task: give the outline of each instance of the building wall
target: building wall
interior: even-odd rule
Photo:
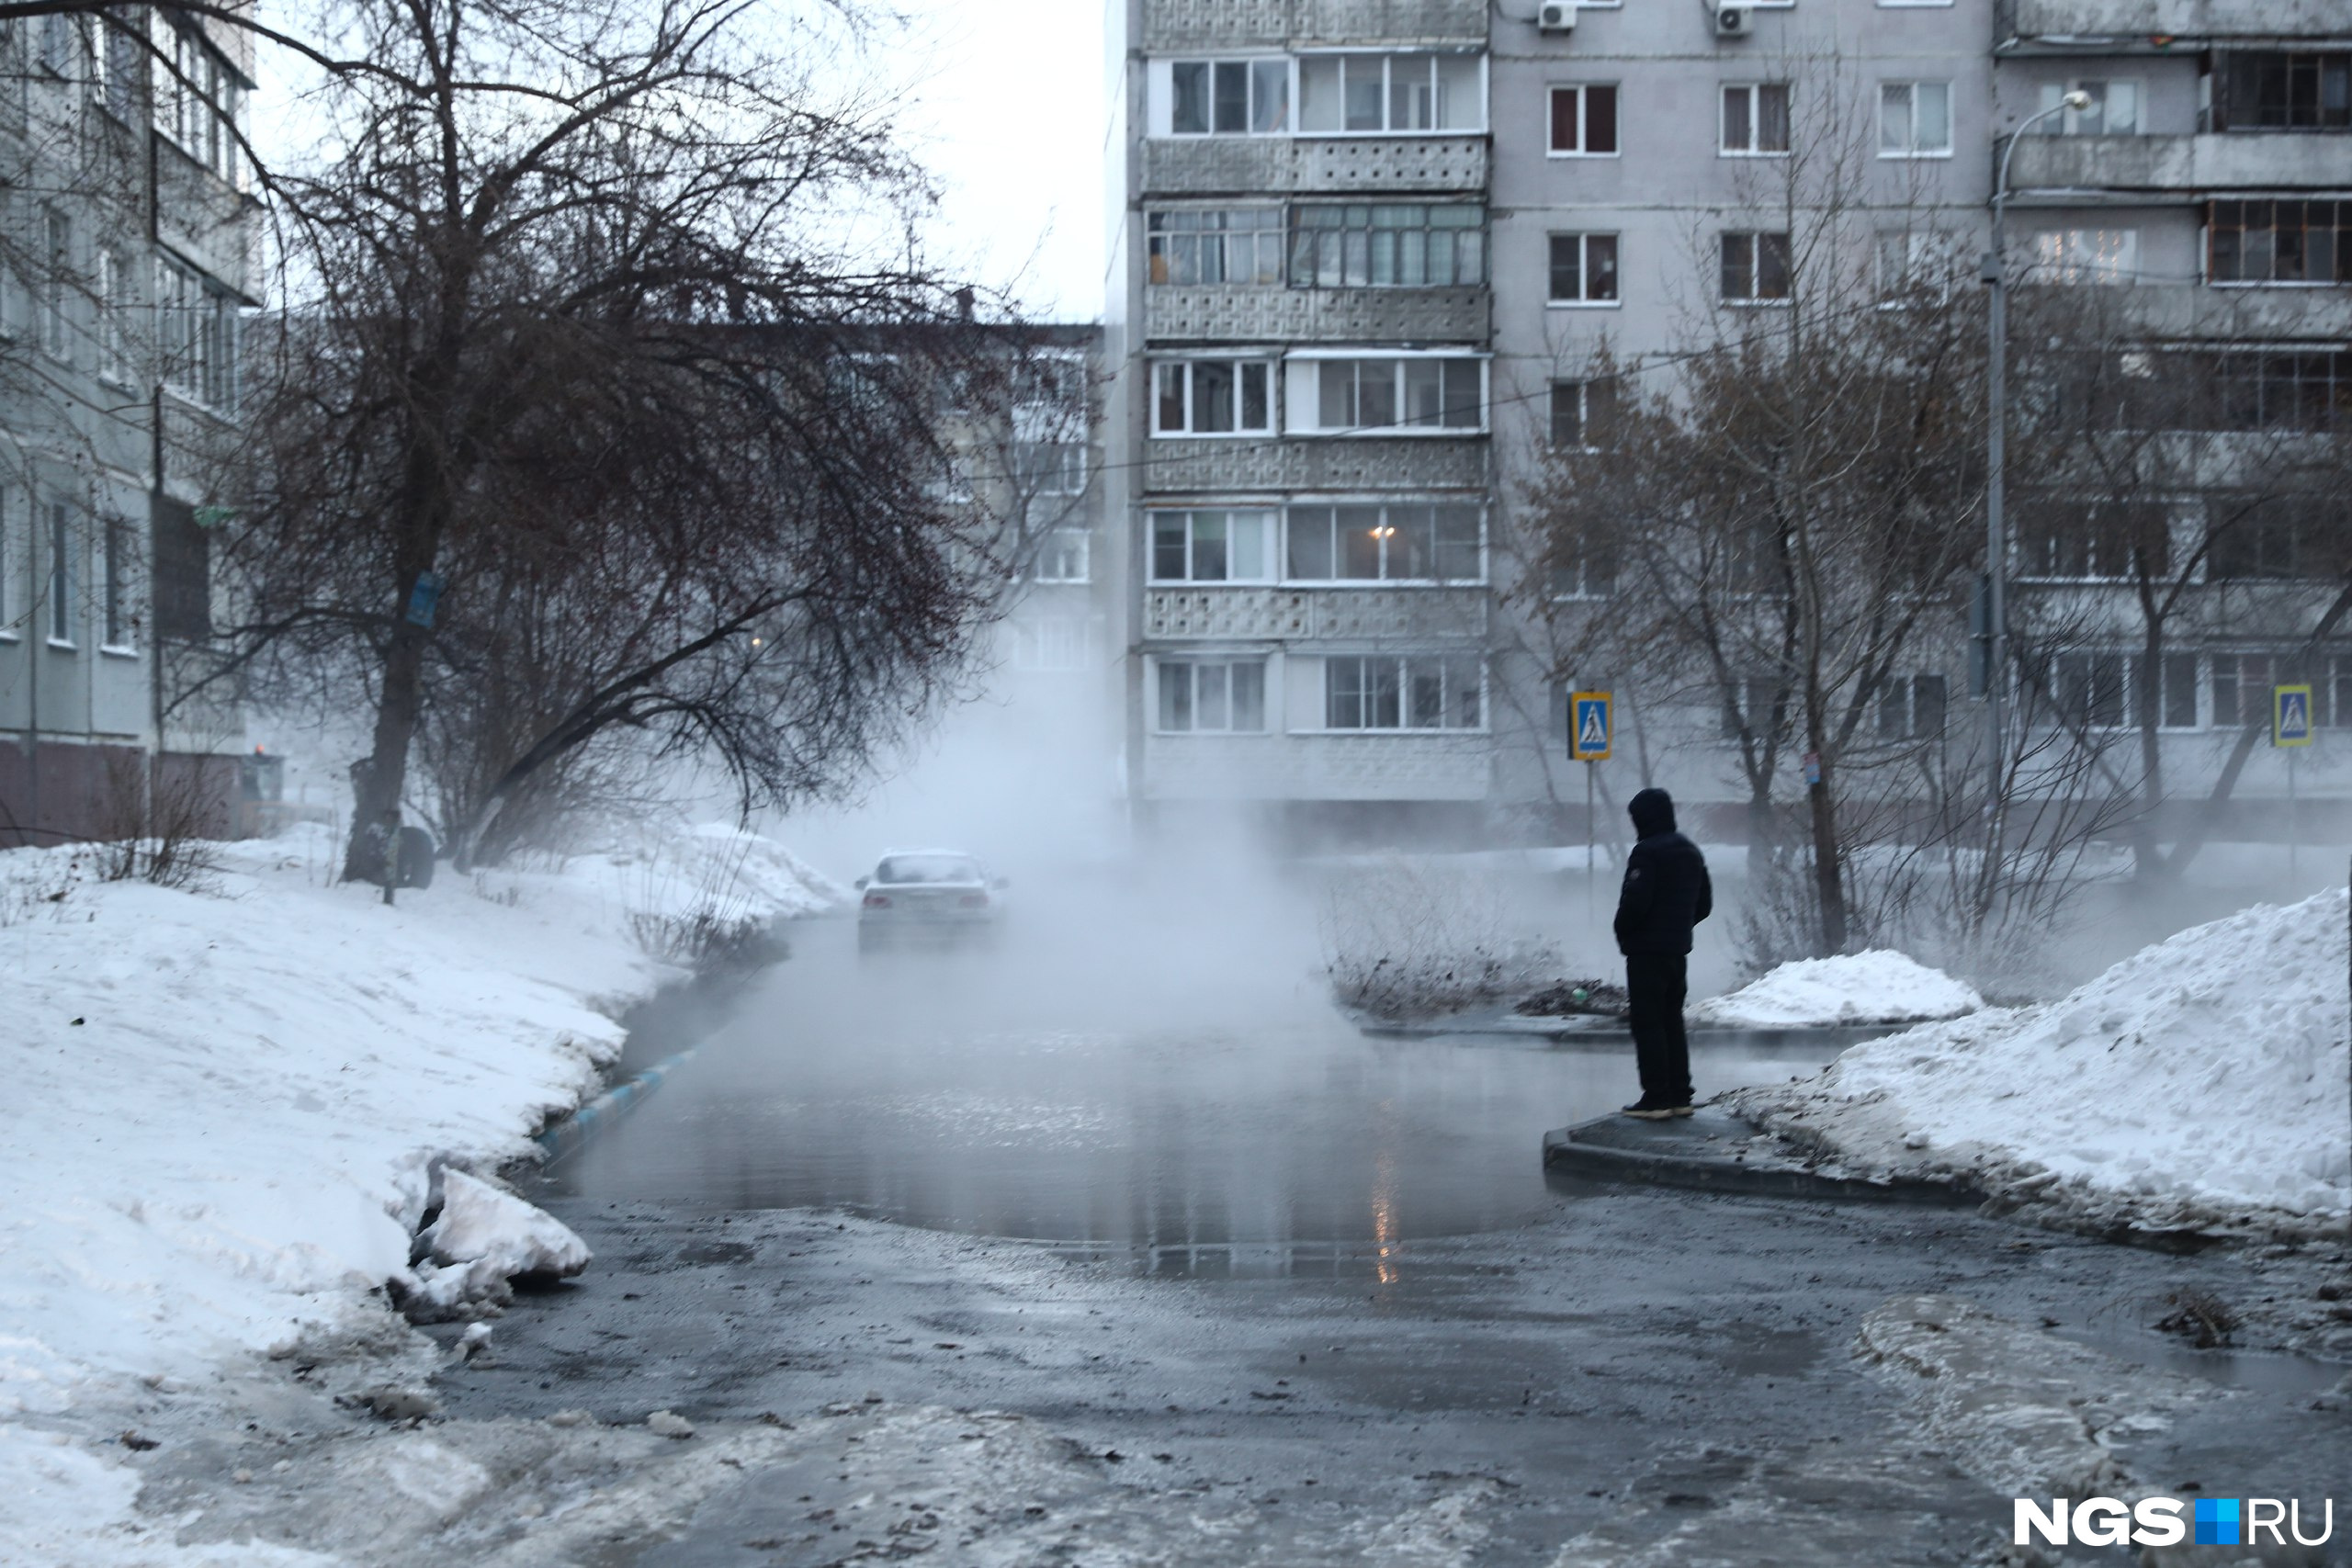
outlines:
[[[153,17],[141,47],[109,51],[96,18],[48,17],[0,27],[0,844],[85,836],[121,814],[107,795],[123,755],[184,758],[126,777],[233,779],[233,765],[193,761],[234,750],[241,728],[232,704],[169,702],[209,658],[210,580],[179,538],[158,549],[158,512],[175,503],[182,522],[215,502],[206,469],[235,415],[238,312],[246,300],[254,210],[221,125],[250,90],[250,44],[240,32],[208,44]],[[155,86],[175,80],[157,54],[208,85],[200,98]]]

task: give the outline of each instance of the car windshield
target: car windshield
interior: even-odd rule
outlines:
[[[977,884],[985,880],[978,863],[967,857],[937,854],[902,854],[883,858],[873,880],[882,884]]]

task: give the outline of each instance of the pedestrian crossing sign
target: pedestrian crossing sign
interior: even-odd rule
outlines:
[[[2307,684],[2277,686],[2273,688],[2273,747],[2304,747],[2312,743],[2312,687]]]
[[[1590,762],[1607,759],[1611,753],[1613,728],[1612,694],[1606,692],[1577,692],[1571,694],[1569,741],[1570,759]]]

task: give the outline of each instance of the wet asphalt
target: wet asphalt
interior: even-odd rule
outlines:
[[[1753,1540],[1739,1562],[1909,1564],[1992,1562],[2011,1503],[1916,1432],[1912,1405],[1850,1353],[1857,1322],[1891,1295],[1946,1292],[2098,1347],[2119,1369],[2161,1368],[2231,1391],[2204,1416],[2151,1438],[2134,1463],[2150,1484],[2321,1496],[2352,1472],[2352,1428],[2327,1390],[2343,1368],[2262,1352],[2262,1296],[2309,1291],[2308,1259],[2154,1254],[1960,1213],[1561,1186],[1540,1169],[1540,1134],[1633,1097],[1628,1049],[1491,1040],[1366,1041],[1329,1010],[1302,942],[1170,909],[1154,919],[1038,921],[1003,949],[857,959],[846,924],[808,927],[684,1075],[554,1173],[538,1197],[599,1255],[581,1280],[519,1299],[482,1356],[439,1379],[452,1417],[535,1417],[581,1408],[618,1425],[670,1409],[700,1423],[816,1423],[905,1407],[1016,1413],[1062,1444],[1093,1495],[989,1499],[1027,1529],[1017,1562],[1325,1562],[1338,1540],[1385,1541],[1384,1561],[1540,1563],[1634,1559],[1560,1553],[1632,1519],[1701,1517],[1766,1494],[1819,1528]],[[850,1438],[834,1459],[722,1487],[667,1541],[616,1549],[612,1562],[662,1566],[958,1558],[946,1536],[874,1523],[930,1459],[886,1459]],[[2191,1352],[2152,1326],[2185,1290],[2246,1304],[2249,1350]],[[1818,1067],[1799,1049],[1722,1044],[1700,1055],[1702,1092]]]

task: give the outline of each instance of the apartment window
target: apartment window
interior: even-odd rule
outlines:
[[[25,531],[19,525],[19,515],[24,504],[22,492],[15,487],[0,488],[0,642],[17,639],[25,613],[24,595],[17,585],[20,562],[29,548]]]
[[[2278,352],[2223,352],[2213,355],[2209,363],[2215,400],[2214,427],[2222,429],[2284,429],[2324,430],[2352,422],[2352,353],[2339,347]]]
[[[1170,132],[1175,135],[1281,135],[1290,131],[1290,62],[1283,57],[1238,60],[1170,62]]]
[[[2019,509],[2018,532],[2018,569],[2026,577],[2088,581],[2131,580],[2143,569],[2159,581],[2170,570],[2171,509],[2159,502],[2086,502],[2064,497],[2028,497]]]
[[[1080,496],[1087,489],[1086,446],[1081,442],[1016,442],[1011,449],[1011,478],[1021,495],[1032,498]]]
[[[2233,728],[2267,721],[2270,716],[2270,690],[2276,681],[2278,661],[2267,652],[2221,652],[2211,655],[2212,707],[2211,721],[2216,728]]]
[[[1084,584],[1090,581],[1091,533],[1083,528],[1061,528],[1049,531],[1037,553],[1031,574],[1033,581],[1042,583]]]
[[[1615,594],[1620,570],[1620,554],[1615,538],[1596,533],[1584,533],[1582,536],[1555,537],[1555,547],[1546,565],[1551,595],[1557,600],[1600,600]]]
[[[1552,87],[1549,96],[1549,152],[1555,156],[1608,156],[1619,153],[1617,103],[1618,88],[1614,84]]]
[[[1331,657],[1325,660],[1326,728],[1336,730],[1474,730],[1481,728],[1483,706],[1481,661],[1475,656],[1385,656]]]
[[[2212,129],[2222,131],[2352,130],[2352,51],[2259,51],[2228,52],[2221,57],[2211,111]]]
[[[2071,229],[2037,231],[2032,238],[2036,281],[2064,285],[2094,284],[2109,285],[2133,282],[2137,272],[2138,231],[2124,229]]]
[[[1880,146],[1881,157],[1920,157],[1950,155],[1952,148],[1951,84],[1939,82],[1890,82],[1882,84]]]
[[[2056,654],[2050,659],[2044,687],[2053,717],[2066,726],[2092,729],[2110,729],[2123,727],[2129,712],[2125,675],[2131,656],[2121,652],[2077,650]]]
[[[1909,230],[1882,231],[1875,236],[1875,281],[1878,299],[1883,304],[1896,305],[1945,298],[1951,281],[1951,249],[1946,238],[1933,232]]]
[[[244,172],[238,147],[243,116],[243,87],[232,70],[194,32],[175,28],[159,11],[151,13],[151,39],[160,58],[169,62],[169,69],[158,72],[153,111],[157,129],[191,158],[225,181],[243,186]]]
[[[1159,730],[1172,733],[1243,733],[1265,730],[1265,662],[1259,660],[1181,660],[1163,659],[1158,662]]]
[[[1724,739],[1736,740],[1745,736],[1759,739],[1787,733],[1791,716],[1791,694],[1779,678],[1769,675],[1750,675],[1728,679],[1722,690],[1722,710],[1719,716],[1719,733]]]
[[[1939,739],[1944,734],[1948,696],[1947,681],[1942,675],[1923,673],[1892,679],[1881,695],[1873,712],[1873,728],[1878,739],[1888,742]]]
[[[2319,666],[2318,678],[2314,680],[2314,723],[2327,728],[2352,728],[2352,657],[2334,653],[2315,661]]]
[[[1549,236],[1549,302],[1574,305],[1618,303],[1618,265],[1619,237],[1614,234],[1568,233]]]
[[[158,260],[156,319],[160,373],[164,385],[187,399],[223,412],[233,412],[238,397],[239,322],[233,299],[213,290],[200,275],[167,260]]]
[[[129,124],[137,109],[139,85],[142,79],[145,63],[144,47],[137,35],[119,21],[103,17],[100,24],[104,30],[104,90],[102,101],[108,113],[120,121]]]
[[[1288,513],[1287,580],[1306,581],[1483,581],[1481,510],[1476,505],[1434,503],[1295,505]]]
[[[1063,616],[1023,618],[1014,622],[1014,666],[1024,671],[1063,672],[1083,671],[1094,666],[1092,627],[1087,619]]]
[[[128,384],[130,377],[124,323],[130,303],[126,292],[128,274],[120,254],[108,247],[98,254],[96,299],[98,352],[97,375],[117,384]]]
[[[1723,300],[1732,303],[1758,303],[1785,300],[1790,297],[1792,271],[1789,236],[1784,232],[1726,232],[1720,236],[1720,277]]]
[[[68,296],[74,280],[71,223],[65,216],[52,209],[43,210],[43,258],[46,275],[40,280],[40,333],[41,348],[51,356],[62,360],[70,359],[71,344]]]
[[[53,12],[39,19],[39,61],[43,70],[61,77],[74,75],[79,62],[81,37],[80,17]]]
[[[74,556],[76,542],[68,503],[51,500],[46,507],[48,564],[49,637],[52,643],[71,647],[74,640],[74,596],[76,583]]]
[[[2142,133],[2142,85],[2134,80],[2086,79],[2065,83],[2044,83],[2040,89],[2040,109],[2049,116],[2035,127],[2037,133],[2053,135],[2134,135]],[[2089,107],[2079,110],[2068,107],[2058,113],[2067,92],[2080,92],[2091,99]]]
[[[1554,382],[1549,390],[1549,423],[1551,446],[1562,451],[1593,451],[1604,447],[1611,436],[1617,411],[1618,383],[1613,378],[1603,380]]]
[[[1270,510],[1194,509],[1150,513],[1152,581],[1163,582],[1266,582],[1276,579],[1276,513]]]
[[[1154,434],[1203,435],[1272,432],[1271,364],[1256,360],[1198,359],[1161,361],[1155,366]]]
[[[1312,55],[1299,60],[1300,130],[1307,133],[1471,131],[1484,130],[1483,61],[1477,53],[1418,53]]]
[[[1293,287],[1439,287],[1483,284],[1487,276],[1485,211],[1481,206],[1405,204],[1318,204],[1300,206],[1293,211],[1289,276]]]
[[[2211,203],[2209,220],[2209,281],[2215,283],[2277,284],[2352,284],[2352,201],[2252,200]]]
[[[131,545],[129,524],[119,518],[107,518],[103,524],[101,562],[101,604],[104,647],[116,649],[128,649],[132,642],[130,611]]]
[[[1157,211],[1148,215],[1148,281],[1156,285],[1281,285],[1284,231],[1282,208],[1271,207]]]
[[[1765,155],[1785,153],[1790,150],[1789,85],[1785,84],[1728,85],[1722,89],[1720,126],[1720,151],[1731,155]]]
[[[1423,356],[1408,358],[1308,359],[1293,361],[1294,420],[1298,428],[1329,433],[1375,434],[1401,431],[1478,431],[1484,428],[1484,366],[1481,360],[1466,357]]]
[[[2221,495],[2208,499],[2206,576],[2211,581],[2332,579],[2352,565],[2352,518],[2345,502],[2316,496],[2286,495],[2249,497]]]

